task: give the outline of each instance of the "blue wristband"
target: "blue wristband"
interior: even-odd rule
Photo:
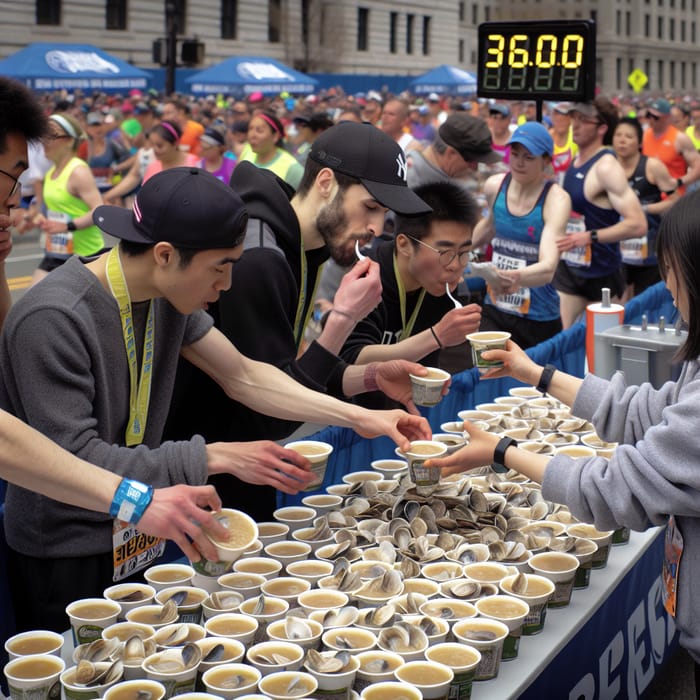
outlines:
[[[153,487],[134,480],[123,478],[116,491],[110,509],[110,515],[123,521],[133,524],[137,524],[146,509],[151,502],[153,495]]]

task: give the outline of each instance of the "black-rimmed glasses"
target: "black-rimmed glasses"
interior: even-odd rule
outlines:
[[[442,266],[445,267],[449,266],[456,258],[458,258],[460,266],[465,267],[471,259],[471,251],[456,252],[452,250],[440,250],[412,236],[405,234],[410,239],[430,249],[438,254],[439,261]]]
[[[7,171],[0,169],[0,174],[4,175],[9,178],[13,181],[13,186],[7,198],[11,198],[15,196],[18,192],[20,188],[20,183],[19,179],[15,177]]]

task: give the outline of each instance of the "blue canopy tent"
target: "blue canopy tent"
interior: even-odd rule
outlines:
[[[131,89],[140,89],[149,88],[150,76],[147,72],[135,67],[123,60],[115,57],[92,45],[78,44],[33,43],[0,62],[0,75],[13,78],[38,91],[51,91],[61,89],[110,92],[125,92]]]
[[[266,94],[277,94],[284,91],[295,94],[309,94],[318,90],[318,81],[273,59],[262,57],[239,56],[227,59],[220,63],[204,70],[187,79],[190,92],[194,94],[230,94],[236,97],[243,97],[255,92]]]
[[[477,83],[476,76],[471,72],[449,65],[443,64],[414,79],[411,83],[411,91],[418,95],[433,93],[451,95],[457,95],[472,94],[476,92]]]

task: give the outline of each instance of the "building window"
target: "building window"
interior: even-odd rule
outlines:
[[[663,36],[663,17],[658,17],[657,20],[657,38],[662,40]]]
[[[695,21],[691,21],[691,39],[690,37],[691,43],[695,44],[696,39],[696,25]]]
[[[650,37],[650,30],[651,18],[649,14],[645,14],[644,17],[644,35],[646,38]]]
[[[670,61],[669,70],[669,83],[671,86],[675,86],[676,79],[676,75],[675,66],[676,66],[675,61]]]
[[[622,61],[619,57],[616,60],[616,87],[619,91],[622,83]]]
[[[268,0],[268,41],[271,43],[279,43],[281,40],[281,0]]]
[[[490,19],[490,11],[491,7],[487,4],[484,8],[484,21],[489,21]]]
[[[681,42],[685,42],[686,40],[686,25],[685,20],[681,20],[680,25],[680,38]]]
[[[302,0],[301,13],[301,36],[303,45],[308,45],[309,37],[309,8],[311,0]]]
[[[658,78],[658,82],[657,89],[663,89],[664,85],[663,75],[664,73],[664,67],[663,60],[658,60],[657,63]]]
[[[459,14],[459,20],[460,22],[464,22],[465,16],[465,4],[463,1],[459,2],[459,10],[458,8]]]
[[[389,47],[390,53],[397,53],[397,42],[398,20],[398,12],[390,12],[390,28]]]
[[[61,0],[37,0],[36,5],[36,25],[52,25],[57,26],[61,24]]]
[[[650,80],[651,76],[651,63],[650,59],[644,59],[644,72],[648,77]]]
[[[590,19],[594,21],[595,22],[597,22],[597,11],[595,10],[591,10],[590,13]]]
[[[675,21],[672,17],[669,20],[669,37],[668,37],[670,41],[675,41]]]
[[[222,0],[221,11],[221,39],[237,39],[237,0]]]
[[[414,24],[415,16],[412,14],[407,14],[406,19],[406,53],[410,55],[413,53],[413,40]]]
[[[626,36],[630,36],[632,32],[631,27],[631,12],[626,10],[625,15],[625,20]]]
[[[461,39],[458,42],[458,62],[463,64],[464,60],[464,41],[465,40]]]
[[[622,14],[620,10],[616,10],[616,33],[619,37],[621,34],[621,18]]]
[[[430,55],[430,40],[431,18],[430,16],[423,16],[422,39],[422,54],[425,56]]]
[[[358,16],[357,23],[358,21],[357,34],[357,51],[368,51],[369,12],[368,8],[358,7]]]
[[[686,71],[687,65],[685,61],[684,61],[680,63],[681,71],[681,88],[685,88],[686,86],[687,70]]]
[[[127,0],[107,0],[106,7],[106,29],[111,30],[125,30],[127,27]]]
[[[471,7],[471,11],[472,19],[471,23],[475,26],[478,24],[478,6],[475,2]]]
[[[172,20],[173,24],[173,31],[177,34],[186,34],[186,0],[166,0],[165,6],[166,14],[166,21]]]

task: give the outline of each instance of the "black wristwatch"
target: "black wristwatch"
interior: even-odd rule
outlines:
[[[517,442],[514,438],[508,437],[502,437],[499,441],[494,451],[493,462],[493,467],[495,471],[506,471],[505,462],[505,454],[507,449],[513,446],[517,446]]]
[[[591,230],[590,233],[591,242],[598,242],[598,231],[596,230]]]
[[[77,230],[77,226],[73,220],[69,220],[66,225],[66,230],[69,232],[74,232]]]
[[[543,394],[547,393],[550,384],[554,373],[557,369],[553,364],[547,364],[544,368],[541,375],[538,383],[536,389]]]
[[[678,177],[676,181],[678,187],[684,187],[685,185],[685,184],[682,179],[682,178]]]

